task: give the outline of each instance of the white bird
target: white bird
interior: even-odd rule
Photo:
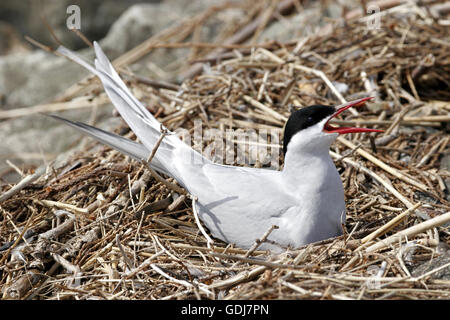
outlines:
[[[363,98],[337,107],[318,105],[303,108],[292,113],[285,125],[283,147],[285,157],[282,171],[259,168],[229,166],[214,163],[181,141],[176,135],[170,134],[164,137],[150,164],[155,170],[174,178],[192,195],[198,198],[195,204],[199,217],[214,237],[242,248],[249,248],[273,225],[279,226],[269,234],[268,242],[262,244],[260,248],[278,251],[283,247],[296,247],[342,234],[342,225],[345,221],[345,206],[343,185],[339,174],[329,154],[329,148],[339,134],[355,132],[372,132],[381,130],[361,128],[336,128],[329,124],[329,120],[350,107],[363,105],[368,98]],[[58,52],[86,68],[99,77],[107,94],[120,114],[142,143],[136,142],[85,124],[55,117],[98,140],[138,160],[147,159],[161,135],[162,124],[135,98],[118,75],[98,44],[94,43],[96,56],[95,68],[74,53],[62,46],[58,47]]]

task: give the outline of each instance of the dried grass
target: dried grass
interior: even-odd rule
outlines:
[[[0,288],[4,299],[397,299],[450,299],[449,255],[448,204],[444,180],[450,178],[449,172],[439,166],[442,155],[448,151],[448,125],[450,68],[448,28],[431,18],[424,7],[404,7],[384,17],[380,30],[368,30],[365,21],[351,20],[344,25],[337,25],[326,35],[309,37],[292,43],[273,43],[249,51],[248,46],[234,47],[234,53],[219,52],[220,62],[210,70],[183,82],[180,88],[154,86],[127,73],[128,84],[170,130],[182,127],[192,130],[194,119],[201,118],[205,128],[271,128],[280,131],[292,108],[318,103],[333,104],[370,94],[377,98],[368,107],[345,115],[337,123],[384,128],[386,132],[380,135],[352,135],[333,144],[332,152],[344,182],[348,215],[345,235],[275,255],[253,248],[252,253],[216,241],[210,245],[200,231],[193,215],[191,203],[185,196],[174,201],[173,191],[150,174],[144,164],[130,160],[117,152],[91,142],[63,165],[50,167],[17,187],[3,186],[0,207]],[[70,98],[84,92],[98,92],[98,82],[89,80],[61,95]],[[205,46],[194,46],[190,57],[199,60],[212,49]],[[345,83],[349,90],[344,95],[337,90],[338,82]],[[177,34],[172,27],[165,40],[169,43]],[[211,10],[186,24],[205,20]],[[403,235],[385,244],[394,235]],[[272,8],[259,8],[261,14]],[[404,234],[415,226],[415,232]]]

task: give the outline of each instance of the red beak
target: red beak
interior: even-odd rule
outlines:
[[[368,132],[383,132],[383,130],[363,128],[349,127],[335,127],[329,124],[330,120],[351,107],[358,107],[364,105],[367,100],[373,99],[373,96],[364,98],[352,101],[336,107],[337,110],[330,118],[325,124],[323,130],[328,133],[336,133],[343,134],[347,133]]]

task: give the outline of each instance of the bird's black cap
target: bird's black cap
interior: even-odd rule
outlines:
[[[283,147],[283,151],[285,155],[286,153],[288,144],[293,136],[300,131],[316,124],[335,113],[336,110],[335,107],[322,105],[313,105],[294,111],[291,115],[286,123],[284,131]]]

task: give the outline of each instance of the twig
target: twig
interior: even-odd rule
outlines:
[[[364,244],[384,234],[400,223],[401,221],[411,213],[422,205],[421,202],[417,203],[412,207],[400,214],[381,227],[362,239],[360,243]],[[356,251],[357,251],[361,248],[357,248]]]
[[[412,80],[416,80],[414,79],[418,78],[426,71],[431,67],[433,66],[435,62],[435,58],[432,53],[428,53],[430,54],[427,54],[413,70],[411,74],[411,75]]]
[[[320,298],[324,298],[325,296],[326,295],[322,292],[314,291],[309,291],[302,288],[294,284],[290,283],[286,281],[281,281],[281,284],[303,295],[308,296]],[[329,295],[332,299],[341,300],[351,300],[352,298],[343,295],[337,294],[331,294]]]
[[[411,108],[409,107],[405,107],[398,113],[396,115],[394,120],[387,130],[385,130],[384,135],[387,136],[391,134],[396,132],[399,125],[404,118],[407,112],[409,112]]]
[[[184,280],[179,280],[172,277],[163,271],[155,264],[150,264],[151,268],[159,274],[163,276],[165,278],[171,281],[184,286],[196,288],[197,287],[202,291],[208,295],[212,296],[214,295],[205,284],[201,283],[195,282],[194,281],[195,285],[188,282]]]
[[[171,203],[167,208],[167,212],[171,212],[175,210],[183,203],[186,198],[186,196],[185,195],[181,195],[177,197],[176,200]]]
[[[172,183],[168,181],[162,177],[152,168],[151,168],[149,164],[147,163],[148,168],[152,175],[155,179],[163,184],[168,188],[180,194],[186,194],[186,191],[181,188],[175,184]]]
[[[336,162],[340,162],[341,161],[345,158],[352,156],[355,152],[355,151],[361,147],[362,147],[362,145],[361,143],[359,144],[354,148],[353,148],[347,152],[343,153],[340,157],[335,160]]]
[[[209,250],[211,249],[200,246],[194,246],[182,243],[174,243],[173,242],[172,247],[185,250],[208,252],[211,251]],[[246,250],[238,248],[231,248],[229,247],[225,248],[217,246],[213,247],[214,252],[225,253],[225,252],[239,254],[246,254],[248,250]],[[269,251],[256,250],[258,251],[253,252],[254,254],[261,255],[267,255]]]
[[[395,234],[385,239],[379,241],[365,250],[366,253],[373,252],[383,249],[400,240],[406,237],[410,237],[446,223],[450,221],[450,212],[440,215],[419,224],[398,232]]]
[[[17,184],[9,190],[1,195],[0,198],[0,203],[10,198],[32,183],[44,174],[46,170],[46,166],[40,166],[33,174],[29,175],[24,178]]]
[[[28,229],[32,221],[37,210],[32,210],[32,213],[28,219],[22,231],[15,241],[12,246],[9,247],[0,260],[0,266],[3,266],[4,261],[6,260],[10,253],[19,243],[22,240],[25,233]]]
[[[257,99],[255,100],[260,101],[264,92],[268,76],[269,75],[269,71],[266,71],[263,78],[262,83],[258,91]]]
[[[51,229],[39,235],[39,239],[48,240],[54,239],[68,231],[72,229],[74,225],[75,219],[73,218],[68,218],[67,220],[54,228]]]
[[[93,48],[93,44],[92,43],[79,29],[73,28],[69,30],[73,32],[82,40],[82,41],[90,47]]]
[[[155,179],[163,184],[170,189],[180,194],[186,194],[186,193],[183,189],[161,177],[151,166],[151,161],[155,155],[162,141],[166,135],[167,134],[167,130],[162,128],[162,125],[161,127],[161,134],[155,145],[152,150],[152,151],[147,160],[142,159],[141,161],[145,164]]]
[[[238,260],[246,263],[258,265],[261,265],[272,268],[293,269],[301,269],[302,267],[297,265],[291,264],[284,264],[277,262],[272,262],[253,258],[249,258],[242,256],[231,255],[220,253],[214,252],[209,253],[213,256],[218,257],[223,259],[227,259]]]
[[[82,271],[81,273],[79,266],[75,265],[72,264],[63,257],[56,253],[50,253],[50,254],[54,260],[54,261],[58,263],[65,268],[68,272],[73,273],[73,281],[72,286],[76,287],[80,286],[80,281],[79,277],[83,276],[82,275]]]
[[[448,135],[447,137],[444,138],[437,143],[432,146],[432,147],[426,155],[424,155],[417,165],[417,167],[420,167],[426,164],[434,153],[438,150],[441,145],[445,146],[447,143],[449,139]]]
[[[243,282],[248,281],[254,278],[263,273],[268,268],[265,266],[260,266],[248,272],[249,271],[246,271],[242,272],[235,276],[227,279],[215,282],[207,287],[210,289],[225,289],[236,285]]]
[[[44,16],[41,11],[39,14],[41,22],[42,22],[49,32],[54,41],[60,45],[62,44],[58,37],[57,36],[54,30],[48,22],[45,16]]]
[[[26,35],[24,36],[25,40],[26,40],[37,47],[47,52],[49,52],[55,54],[59,56],[61,56],[62,55],[54,50],[49,46],[44,45],[30,37]]]
[[[175,43],[157,43],[148,46],[149,49],[164,48],[189,48],[193,47],[202,48],[214,48],[235,49],[245,49],[260,48],[273,47],[273,42],[260,43],[256,44],[232,44],[218,43],[196,42],[177,42]]]
[[[198,197],[192,196],[192,208],[196,223],[203,236],[206,238],[207,242],[207,247],[210,249],[212,249],[214,244],[214,242],[209,236],[204,229],[199,219],[196,206],[197,198]]]
[[[268,237],[272,232],[274,230],[280,228],[276,225],[272,225],[263,235],[260,239],[256,239],[255,242],[249,250],[245,253],[244,257],[248,257],[253,254],[254,251],[258,249],[258,247],[266,241]]]
[[[419,96],[416,88],[414,84],[414,80],[412,79],[411,74],[409,70],[407,70],[406,75],[407,80],[413,94],[416,100],[420,101],[420,97]]]
[[[150,79],[142,76],[137,75],[133,75],[134,78],[139,82],[153,87],[159,89],[166,89],[178,92],[181,89],[178,85],[170,83],[165,81],[159,80]]]
[[[33,269],[25,273],[8,288],[5,290],[6,295],[11,299],[17,299],[21,298],[35,285],[42,279],[44,275],[38,270]]]
[[[152,261],[159,256],[165,252],[162,250],[154,254],[150,257],[145,260],[145,261],[135,268],[130,270],[123,275],[123,278],[128,279],[133,277],[139,272],[140,272],[145,269],[152,264]]]
[[[22,177],[24,176],[24,175],[23,171],[18,168],[14,163],[7,159],[6,162],[8,165],[9,166],[15,171]]]
[[[402,180],[424,191],[428,191],[429,188],[427,186],[412,179],[403,174],[399,171],[386,164],[363,149],[360,148],[355,151],[365,158],[381,168],[389,173]],[[337,140],[348,147],[353,149],[357,147],[351,142],[341,136],[338,136]]]
[[[244,41],[250,37],[264,21],[266,19],[263,13],[256,19],[240,30],[238,32],[222,42],[224,45],[228,45],[240,43]],[[201,64],[195,64],[188,70],[180,75],[180,80],[185,80],[193,77],[202,71],[203,65]],[[282,14],[289,11],[294,8],[295,0],[284,0],[279,3],[275,12]],[[214,59],[225,51],[225,48],[218,48],[207,55],[205,58],[209,59],[214,57]],[[274,19],[275,15],[272,15],[267,22],[268,23]]]
[[[285,123],[283,122],[287,121],[287,117],[284,116],[275,111],[249,96],[245,95],[243,97],[244,100],[252,105],[257,108],[269,114],[276,119],[282,121],[280,124]]]
[[[123,247],[120,242],[120,238],[119,234],[116,234],[115,240],[116,244],[118,247],[126,264],[130,271],[131,270],[133,269],[133,265],[131,261],[128,257]]]
[[[131,183],[130,176],[128,173],[127,177],[128,185],[129,194],[133,210],[134,213],[136,210],[135,204],[134,203],[134,199],[131,188]]]
[[[413,205],[410,201],[394,188],[391,184],[387,182],[381,177],[379,175],[360,164],[349,159],[345,158],[341,160],[343,161],[362,171],[363,171],[372,177],[379,182],[398,199],[407,206],[407,208],[413,207]],[[341,156],[331,151],[330,152],[330,153],[333,157],[338,158]]]
[[[87,214],[89,214],[88,209],[84,208],[79,208],[73,205],[68,204],[56,201],[46,200],[35,200],[36,202],[48,207],[56,207],[76,213]]]
[[[164,138],[167,134],[168,133],[167,129],[163,129],[161,125],[161,134],[154,146],[147,160],[147,163],[150,164],[158,149]]]
[[[17,117],[28,116],[38,113],[45,113],[68,110],[84,108],[90,108],[96,106],[106,105],[110,101],[107,96],[103,94],[95,98],[89,97],[81,97],[67,102],[53,103],[38,105],[33,106],[24,108],[18,108],[10,110],[0,111],[0,119],[17,118]]]
[[[333,93],[340,101],[343,104],[348,103],[345,99],[327,77],[323,71],[314,69],[304,66],[296,64],[294,67],[295,69],[303,71],[320,77],[330,89]],[[359,115],[359,114],[354,108],[350,108],[349,111],[355,116]]]

